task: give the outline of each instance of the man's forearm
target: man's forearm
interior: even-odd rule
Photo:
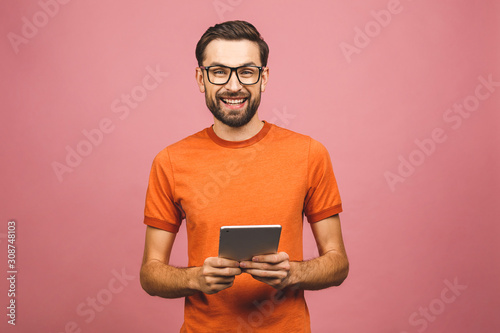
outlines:
[[[157,260],[152,260],[141,267],[140,276],[141,284],[144,290],[149,294],[153,296],[157,296],[167,298],[178,298],[192,295],[199,291],[196,288],[196,271],[200,267],[180,268],[171,266],[163,263]]]
[[[312,290],[317,290],[340,285],[348,275],[349,265],[346,255],[336,251],[330,251],[317,258],[311,260],[299,262],[290,262],[290,284],[301,289]]]

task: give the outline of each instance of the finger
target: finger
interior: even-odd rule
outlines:
[[[233,277],[242,273],[240,268],[232,268],[228,267],[220,268],[212,267],[208,267],[203,274],[211,276]]]
[[[213,294],[228,288],[232,286],[233,285],[233,281],[226,283],[222,283],[212,284],[208,285],[208,287],[204,292],[207,294]]]
[[[284,261],[276,264],[274,264],[263,262],[242,262],[240,263],[240,267],[246,270],[249,269],[270,270],[277,271],[282,270],[286,271],[290,270],[290,264],[288,261]]]
[[[226,277],[217,276],[215,277],[207,277],[206,279],[206,283],[212,285],[218,285],[225,284],[223,285],[232,284],[234,281],[234,276]]]
[[[239,264],[240,268],[255,268],[256,263],[254,263],[251,261],[241,261]]]
[[[239,267],[239,262],[234,260],[224,258],[214,257],[210,257],[205,260],[205,263],[213,267],[223,268],[228,267]]]
[[[257,277],[269,279],[279,279],[281,280],[286,278],[288,274],[287,271],[280,270],[280,271],[265,270],[253,269],[247,269],[246,272],[247,273],[251,274],[252,276]]]
[[[240,268],[231,268],[225,267],[227,268],[217,269],[216,270],[216,275],[221,276],[229,276],[233,277],[242,273]]]
[[[252,259],[253,262],[260,262],[275,263],[279,263],[290,259],[286,252],[281,252],[279,253],[264,255],[254,256]]]
[[[283,279],[267,278],[265,278],[257,276],[252,275],[253,278],[258,281],[262,282],[271,286],[274,288],[280,289],[282,286]]]

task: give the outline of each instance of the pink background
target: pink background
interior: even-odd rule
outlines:
[[[351,264],[350,276],[341,287],[307,293],[313,332],[499,332],[499,258],[499,129],[500,86],[478,88],[483,100],[473,97],[482,77],[500,82],[499,50],[500,12],[499,1],[390,1],[255,1],[233,0],[199,1],[70,1],[55,8],[53,0],[31,1],[5,0],[0,3],[1,137],[2,178],[0,239],[2,276],[7,276],[7,220],[17,221],[17,326],[7,325],[7,279],[0,281],[1,332],[177,332],[182,322],[183,301],[149,297],[139,286],[139,271],[144,241],[143,209],[149,171],[153,157],[164,147],[213,123],[194,81],[194,46],[207,27],[224,20],[245,19],[256,25],[270,46],[270,81],[259,111],[262,119],[318,139],[329,149],[345,207],[341,215],[346,246]],[[78,148],[88,154],[59,180],[52,163],[66,164],[67,147]],[[186,263],[185,228],[181,228],[171,261],[178,266]],[[83,132],[96,129],[103,120],[110,128],[90,151]],[[141,89],[148,68],[167,72],[153,90]],[[140,102],[126,115],[120,96],[133,92]],[[305,257],[312,258],[317,252],[308,226],[305,233]],[[447,110],[460,103],[470,103],[464,118]],[[405,176],[391,187],[386,178],[387,171],[397,175],[399,167]],[[418,164],[413,170],[400,167],[400,157]],[[343,54],[342,47],[358,45],[357,53]],[[420,152],[415,140],[426,142],[428,155]],[[442,142],[428,143],[437,128]],[[14,34],[26,40],[20,44],[11,43]],[[87,303],[97,297],[98,312]],[[463,286],[453,292],[448,285],[454,283]],[[361,37],[359,31],[368,28],[369,37]],[[375,22],[375,10],[384,26]],[[36,23],[34,31],[22,26]],[[386,12],[393,9],[389,22]],[[121,281],[114,274],[125,274]]]

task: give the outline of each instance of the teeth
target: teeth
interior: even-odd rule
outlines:
[[[223,99],[223,101],[227,104],[240,104],[244,102],[246,100],[244,99],[237,99],[239,100],[231,99]]]

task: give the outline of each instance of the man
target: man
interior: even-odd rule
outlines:
[[[204,93],[207,106],[214,116],[214,125],[163,149],[154,159],[147,192],[144,223],[147,224],[144,257],[141,269],[141,285],[148,294],[168,298],[185,297],[185,319],[180,332],[310,332],[309,316],[303,290],[317,290],[341,284],[348,274],[348,262],[343,243],[339,217],[342,207],[328,152],[321,144],[311,138],[259,120],[257,110],[269,77],[267,65],[268,47],[254,26],[244,21],[230,21],[210,27],[201,38],[196,47],[198,65],[195,76],[200,92]],[[218,257],[219,228],[224,225],[245,225],[250,224],[282,224],[279,253],[256,256],[250,261],[239,262]],[[176,234],[184,218],[187,228],[189,267],[181,268],[169,265],[169,258]],[[303,262],[302,238],[303,214],[308,219],[318,246],[320,257]]]

